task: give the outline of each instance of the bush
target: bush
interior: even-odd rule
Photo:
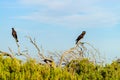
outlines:
[[[23,62],[19,60],[14,58],[15,59],[7,58],[9,57],[3,58],[5,57],[0,57],[0,80],[120,80],[120,64],[116,62],[110,63],[112,64],[107,64],[104,66],[100,65],[96,65],[91,62],[87,59],[79,60],[73,60],[65,66],[61,68],[59,67],[54,68],[49,66],[50,65],[44,64],[40,64],[35,61],[36,60],[30,59],[23,63]]]

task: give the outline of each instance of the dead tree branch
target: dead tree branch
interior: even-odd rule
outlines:
[[[7,56],[8,56],[13,59],[14,58],[13,55],[10,54],[6,52],[0,51],[1,54],[0,55]]]
[[[18,50],[18,55],[22,55],[20,51],[20,46],[17,41],[16,43]]]
[[[27,37],[37,50],[39,55],[42,59],[45,59],[44,55],[42,54],[37,44],[36,43],[35,38],[33,41],[31,37],[27,36]]]

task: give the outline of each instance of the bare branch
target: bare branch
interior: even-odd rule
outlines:
[[[11,48],[9,47],[8,46],[10,53],[11,51],[12,55],[15,55]]]
[[[44,55],[42,54],[37,44],[36,43],[35,38],[33,41],[31,37],[27,36],[27,37],[37,50],[40,57],[43,57],[41,58],[45,59]]]
[[[16,43],[18,50],[18,54],[21,55],[20,48],[20,47],[17,41]]]
[[[76,48],[72,47],[74,48],[71,48],[63,53],[60,60],[59,66],[61,67],[61,65],[65,55],[68,54],[69,54]]]
[[[10,54],[6,52],[0,51],[1,54],[0,55],[7,56],[8,56],[13,59],[14,58],[13,55]]]

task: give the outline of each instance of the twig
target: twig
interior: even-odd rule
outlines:
[[[45,59],[44,55],[42,54],[37,44],[36,43],[35,39],[33,40],[32,41],[31,37],[27,36],[27,37],[37,50],[40,57],[43,57],[41,58]]]
[[[10,54],[6,52],[0,51],[1,54],[0,55],[7,56],[8,56],[13,59],[14,58],[13,55]]]
[[[8,46],[10,53],[11,51],[12,55],[15,55],[11,48],[9,47]]]
[[[65,55],[70,53],[76,48],[72,47],[74,48],[71,48],[63,53],[60,60],[59,66],[61,67],[61,65]]]
[[[17,41],[16,43],[18,50],[18,54],[21,55],[20,48],[20,47]]]

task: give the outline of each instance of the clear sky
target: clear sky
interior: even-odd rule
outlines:
[[[83,40],[90,43],[95,47],[102,53],[100,54],[105,54],[107,60],[112,60],[116,57],[120,58],[120,0],[0,0],[0,37],[1,35],[0,42],[0,50],[9,52],[8,47],[12,48],[15,52],[16,46],[14,40],[11,35],[11,28],[14,27],[17,32],[18,36],[18,38],[23,49],[27,47],[29,49],[33,48],[31,47],[32,45],[28,42],[30,41],[24,37],[27,36],[31,36],[32,38],[36,38],[36,40],[39,46],[42,46],[46,50],[53,51],[53,52],[57,50],[59,51],[68,49],[74,46],[76,37],[84,30],[87,32]]]

